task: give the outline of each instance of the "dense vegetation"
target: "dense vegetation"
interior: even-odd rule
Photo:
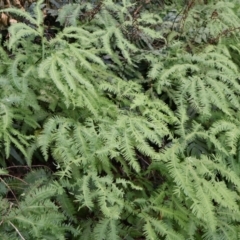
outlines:
[[[136,240],[175,239],[240,240],[240,59],[240,7],[239,0],[178,1],[124,0],[79,1],[69,4],[61,4],[51,0],[47,5],[40,1],[36,3],[25,2],[25,12],[20,5],[10,6],[1,10],[2,35],[0,51],[0,138],[1,144],[0,167],[0,236],[1,240],[24,239]]]

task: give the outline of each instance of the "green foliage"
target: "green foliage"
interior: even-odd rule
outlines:
[[[85,1],[65,5],[59,12],[57,19],[61,26],[51,32],[51,27],[45,25],[41,0],[36,5],[33,14],[12,8],[0,11],[18,16],[20,20],[9,27],[9,37],[0,48],[0,97],[0,139],[1,143],[0,198],[0,231],[3,239],[78,239],[85,240],[188,239],[239,239],[240,210],[239,205],[240,190],[239,143],[240,130],[239,37],[239,5],[237,1],[211,1],[204,3],[197,1],[193,4],[182,1],[170,6],[155,2],[123,0],[119,1],[105,0],[101,1]],[[47,164],[53,170],[48,172],[42,166]],[[38,170],[32,170],[35,164],[42,165]],[[9,172],[13,164],[17,170]]]
[[[65,239],[65,235],[66,231],[70,231],[71,229],[63,223],[66,218],[54,203],[52,199],[57,192],[57,188],[50,184],[50,175],[42,169],[35,171],[33,170],[22,179],[12,177],[6,173],[0,178],[1,182],[0,183],[1,205],[0,209],[1,213],[1,223],[0,230],[2,239],[51,239],[56,237],[58,239]]]

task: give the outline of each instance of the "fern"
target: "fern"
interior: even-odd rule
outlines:
[[[1,232],[8,232],[8,236],[11,236],[12,239],[18,238],[23,239],[32,238],[41,239],[44,237],[56,236],[60,239],[64,239],[65,226],[63,224],[64,219],[65,221],[65,216],[58,211],[58,207],[49,199],[56,193],[56,189],[55,189],[48,184],[47,176],[44,171],[41,170],[34,173],[37,175],[42,175],[42,181],[33,176],[33,172],[26,176],[26,180],[34,179],[35,184],[24,182],[26,181],[18,181],[16,186],[12,185],[11,181],[1,179],[1,183],[7,184],[8,190],[13,193],[17,193],[15,188],[21,189],[22,187],[26,191],[18,191],[18,195],[14,195],[16,202],[14,202],[8,199],[1,194],[1,210],[2,214],[1,219]],[[35,183],[38,181],[45,185],[44,187],[40,187]],[[6,209],[4,208],[4,201]]]
[[[0,11],[14,15],[20,21],[8,27],[9,37],[0,49],[0,89],[0,139],[2,148],[0,162],[4,168],[0,171],[0,207],[1,211],[0,230],[4,239],[84,239],[88,240],[103,239],[238,239],[240,215],[239,210],[239,195],[240,191],[239,176],[239,68],[237,59],[239,54],[238,32],[239,16],[237,1],[229,3],[223,1],[204,3],[196,2],[192,4],[181,1],[174,6],[161,5],[156,1],[105,0],[101,1],[83,1],[62,7],[57,17],[62,27],[55,29],[45,25],[41,1],[37,2],[33,14],[16,9],[5,9]],[[37,170],[33,170],[36,163],[42,166]],[[44,170],[43,165],[50,167],[51,171]]]

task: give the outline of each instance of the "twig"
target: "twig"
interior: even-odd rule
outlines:
[[[10,225],[14,228],[21,238],[22,240],[26,240],[21,234],[14,224],[9,221]]]
[[[19,206],[19,203],[16,196],[12,190],[6,182],[0,177],[0,179],[9,190],[13,195],[14,198],[18,204]]]

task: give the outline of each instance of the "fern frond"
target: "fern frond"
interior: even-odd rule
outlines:
[[[27,12],[20,10],[22,9],[9,8],[5,8],[7,9],[0,10],[0,12],[6,12],[15,14],[22,17],[30,22],[31,24],[36,25],[37,25],[37,23],[36,19],[35,19]]]

